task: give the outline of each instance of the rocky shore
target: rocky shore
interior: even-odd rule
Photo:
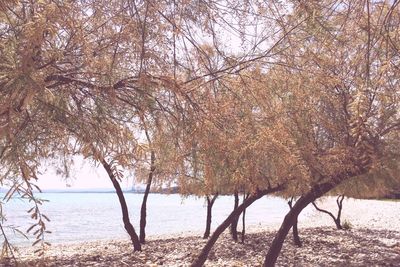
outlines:
[[[336,230],[332,220],[326,215],[312,211],[308,217],[299,222],[299,228],[303,246],[299,248],[293,245],[290,232],[278,259],[277,266],[400,266],[400,202],[368,201],[348,200],[344,207],[343,221],[350,221],[353,226],[348,230]],[[151,238],[143,247],[143,251],[133,253],[131,244],[126,240],[97,241],[64,245],[54,245],[46,253],[44,258],[39,259],[30,251],[20,251],[18,266],[165,266],[189,266],[206,242],[199,236],[177,236],[173,237]],[[234,243],[228,234],[221,236],[209,256],[206,266],[260,266],[277,229],[275,225],[266,228],[256,227],[250,227],[244,243]],[[324,208],[335,209],[334,201],[328,199],[322,203],[318,203]],[[9,263],[3,262],[3,266],[16,265]]]
[[[316,228],[302,229],[300,234],[304,245],[300,248],[293,246],[290,238],[285,242],[282,253],[277,262],[277,266],[400,266],[400,231],[380,230],[356,229],[342,231],[331,228]],[[126,241],[108,241],[84,243],[66,246],[62,245],[55,246],[46,253],[46,257],[41,260],[35,259],[33,255],[26,255],[22,257],[19,266],[162,266],[188,266],[206,242],[198,237],[179,237],[166,239],[151,240],[143,247],[143,252],[133,254],[131,244]],[[274,236],[274,232],[260,232],[247,235],[244,244],[233,242],[229,235],[225,234],[217,243],[214,250],[210,254],[205,266],[260,266],[268,247]]]

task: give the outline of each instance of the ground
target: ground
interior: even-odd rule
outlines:
[[[400,266],[400,202],[396,202],[348,199],[344,204],[343,221],[350,222],[352,226],[350,230],[336,230],[332,219],[327,215],[313,211],[299,222],[299,230],[303,245],[300,249],[293,245],[290,232],[285,242],[280,256],[277,262],[277,266]],[[19,266],[165,266],[189,266],[206,242],[200,235],[192,236],[181,235],[173,237],[152,237],[143,248],[143,252],[133,252],[132,247],[128,240],[120,240],[100,241],[63,245],[55,245],[48,251],[43,259],[38,259],[30,250],[20,251],[19,258]],[[244,244],[233,242],[228,233],[221,236],[207,260],[206,266],[260,266],[277,229],[279,225],[250,227]],[[336,210],[334,198],[328,198],[319,205],[332,211]],[[9,262],[2,265],[11,265]]]
[[[289,237],[285,243],[281,254],[278,259],[277,266],[400,266],[400,232],[396,231],[382,230],[354,229],[345,231],[324,227],[302,229],[300,234],[304,245],[300,248],[293,245]],[[161,265],[168,266],[188,266],[206,242],[199,237],[180,237],[149,241],[143,248],[143,252],[132,252],[132,245],[126,241],[108,241],[84,243],[67,246],[58,246],[42,261],[37,259],[29,258],[19,264],[23,266],[157,266]],[[247,235],[244,244],[233,242],[229,235],[225,234],[217,243],[215,248],[210,254],[205,266],[261,266],[263,258],[273,237],[274,232],[259,232]]]

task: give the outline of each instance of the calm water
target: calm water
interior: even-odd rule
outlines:
[[[37,195],[41,198],[49,200],[41,208],[44,214],[52,220],[46,226],[52,233],[45,238],[52,243],[61,243],[105,239],[124,238],[128,237],[124,229],[118,199],[115,193],[43,193]],[[172,234],[186,232],[192,232],[200,234],[204,229],[206,212],[205,199],[191,197],[183,199],[180,195],[174,194],[169,195],[159,194],[150,194],[148,201],[148,212],[146,232],[148,236],[155,235]],[[246,224],[250,227],[254,225],[262,225],[275,224],[281,222],[288,209],[285,199],[273,197],[265,197],[255,202],[246,212]],[[8,221],[4,224],[18,226],[25,231],[33,222],[26,211],[30,208],[31,204],[16,199],[4,205]],[[213,208],[213,219],[212,224],[213,230],[225,219],[233,207],[233,196],[220,196],[216,201]],[[139,212],[143,194],[126,193],[125,197],[129,208],[131,220],[136,228],[139,223]],[[27,240],[9,233],[11,241],[21,246],[30,245],[33,238]]]

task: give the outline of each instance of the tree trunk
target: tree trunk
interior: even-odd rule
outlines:
[[[131,239],[134,249],[134,251],[141,251],[141,244],[132,224],[131,223],[129,218],[129,214],[126,202],[121,188],[120,185],[113,172],[110,165],[106,162],[104,158],[100,158],[100,160],[107,173],[109,177],[112,182],[118,196],[121,207],[123,218],[124,227],[128,233]]]
[[[297,221],[298,223],[298,218],[295,218],[295,220],[292,229],[293,237],[293,241],[296,246],[301,247],[302,245],[298,232]],[[294,198],[293,196],[288,202],[288,204],[291,210],[293,207],[292,208]]]
[[[342,228],[341,223],[340,219],[341,218],[335,220],[336,229],[337,228],[339,230],[343,230],[343,226]]]
[[[198,256],[195,260],[191,265],[193,267],[202,267],[205,262],[213,246],[219,237],[231,224],[236,217],[240,215],[243,210],[249,206],[255,201],[263,196],[267,194],[276,192],[284,189],[284,185],[278,185],[277,187],[271,188],[265,190],[259,191],[255,194],[251,196],[243,203],[236,209],[232,211],[230,215],[226,218],[222,224],[217,227],[217,228],[211,236],[206,244],[203,248]]]
[[[234,241],[237,242],[238,240],[237,227],[239,219],[240,213],[232,222],[230,229],[231,235]],[[234,210],[236,210],[238,208],[239,204],[239,196],[238,191],[235,191],[234,194]]]
[[[298,232],[297,221],[298,221],[296,217],[294,224],[292,228],[293,234],[293,239],[294,243],[297,247],[301,247],[302,245]]]
[[[146,225],[147,207],[147,201],[150,190],[153,177],[153,174],[155,170],[155,154],[153,150],[151,152],[151,156],[150,171],[148,177],[144,194],[141,207],[140,228],[140,243],[144,244],[145,242],[145,229]]]
[[[288,213],[285,217],[282,224],[275,237],[271,245],[265,258],[263,266],[266,267],[272,267],[274,266],[282,248],[283,243],[288,233],[291,228],[295,223],[299,214],[306,206],[332,189],[343,180],[339,176],[335,181],[329,182],[314,186],[308,193],[300,197],[296,202],[292,209]]]
[[[337,217],[335,221],[335,222],[337,229],[342,230],[343,228],[341,224],[341,216],[343,205],[344,195],[339,195],[336,201],[337,201],[338,208],[338,212]]]
[[[209,196],[206,196],[207,204],[207,211],[206,224],[206,228],[204,233],[203,238],[204,239],[208,238],[210,234],[211,222],[211,213],[212,211],[211,200]]]
[[[206,228],[204,233],[203,238],[204,239],[208,238],[210,235],[211,226],[212,218],[212,207],[214,203],[216,198],[217,198],[218,194],[215,194],[213,198],[211,200],[210,196],[207,195],[206,197],[207,203],[207,213],[206,224]]]
[[[246,208],[244,208],[242,214],[242,226],[241,239],[241,243],[244,243],[245,239],[245,220]],[[243,196],[243,201],[242,203],[246,202],[245,201],[249,196],[249,194],[246,195],[245,192]]]
[[[343,206],[344,195],[339,195],[336,200],[338,208],[338,213],[336,218],[332,213],[327,210],[326,210],[319,208],[313,201],[312,203],[316,210],[329,215],[333,220],[338,230],[342,230],[343,228],[341,224],[341,214]]]

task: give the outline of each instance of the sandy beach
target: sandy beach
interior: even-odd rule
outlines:
[[[343,210],[342,220],[351,223],[351,230],[336,230],[332,219],[327,215],[313,210],[307,217],[299,221],[299,231],[303,244],[301,248],[295,247],[291,239],[291,231],[285,242],[276,266],[400,266],[400,202],[391,201],[345,199]],[[63,245],[53,245],[42,259],[37,259],[31,250],[19,250],[19,266],[168,266],[188,266],[206,242],[198,235],[181,233],[174,236],[168,236],[150,237],[141,253],[133,252],[129,240],[116,240],[88,242]],[[267,250],[279,225],[248,226],[245,244],[233,242],[227,233],[221,236],[206,262],[206,266],[260,266]],[[336,212],[335,198],[328,197],[318,203],[320,207]],[[4,262],[5,266],[14,265]]]

